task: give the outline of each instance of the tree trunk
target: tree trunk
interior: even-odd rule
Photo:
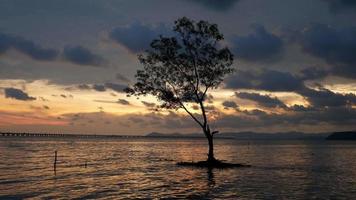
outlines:
[[[214,151],[213,140],[213,136],[209,133],[207,134],[206,135],[206,136],[208,140],[209,149],[208,154],[208,162],[212,162],[216,161],[215,157],[214,156]]]

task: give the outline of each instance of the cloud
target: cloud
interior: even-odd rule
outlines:
[[[192,109],[195,110],[200,110],[200,106],[194,104],[193,106],[192,104]]]
[[[155,107],[157,105],[154,103],[147,102],[145,101],[141,101],[141,103],[145,106],[149,108]]]
[[[39,97],[40,100],[46,102],[50,101],[49,100],[43,97]]]
[[[118,99],[117,103],[124,105],[130,105],[130,102],[124,99]]]
[[[77,85],[66,87],[63,89],[69,91],[76,90],[91,90],[93,86],[91,86],[87,84],[79,84]]]
[[[106,91],[106,87],[103,85],[98,84],[94,84],[92,87],[92,89],[93,89],[100,92]]]
[[[104,84],[105,88],[106,88],[110,89],[116,92],[120,92],[119,93],[123,92],[124,89],[127,88],[127,85],[120,84],[114,83],[106,83]]]
[[[116,126],[115,130],[120,129],[122,130],[128,127],[136,129],[138,128],[142,129],[147,133],[158,129],[163,130],[161,129],[171,130],[175,128],[183,129],[190,128],[197,128],[194,122],[186,116],[179,115],[173,112],[169,112],[168,114],[162,114],[154,112],[145,114],[139,113],[135,114],[115,115],[110,113],[102,112],[94,112],[92,113],[71,113],[62,115],[63,119],[71,121],[73,125],[86,124],[84,125],[89,126],[99,127],[102,129],[112,129],[112,127],[105,122],[118,122],[116,123],[111,123],[112,126]],[[135,131],[134,134],[138,134]]]
[[[232,39],[233,45],[233,50],[235,53],[236,57],[249,61],[253,62],[264,61],[273,61],[280,58],[280,56],[283,52],[283,43],[282,39],[277,36],[273,34],[268,32],[263,26],[255,26],[255,32],[245,36],[236,36]]]
[[[329,4],[329,10],[333,13],[341,13],[347,11],[356,11],[356,1],[352,0],[323,0]]]
[[[313,111],[317,110],[313,107],[306,107],[303,105],[294,105],[289,107],[288,106],[287,110],[299,112]]]
[[[231,128],[236,129],[246,128],[251,130],[255,130],[259,128],[267,129],[267,130],[273,127],[283,127],[284,130],[290,128],[294,130],[298,127],[310,125],[320,125],[324,124],[340,126],[340,125],[351,126],[355,127],[354,125],[356,122],[356,109],[352,109],[348,107],[333,107],[328,109],[320,110],[310,110],[297,112],[287,113],[267,113],[260,110],[243,111],[239,114],[228,115],[226,114],[221,116],[219,120],[216,121],[216,126],[227,128]],[[311,130],[315,131],[315,127]]]
[[[223,12],[224,11],[226,11],[230,9],[234,6],[234,4],[238,2],[239,0],[204,0],[186,0],[188,1],[199,4],[211,10]]]
[[[130,81],[127,77],[119,73],[116,74],[116,79],[125,83],[129,83]]]
[[[149,48],[149,46],[153,39],[157,38],[160,35],[167,35],[169,32],[166,26],[165,26],[161,24],[157,26],[151,26],[147,25],[137,22],[136,22],[127,26],[119,27],[113,29],[110,33],[110,38],[116,42],[124,46],[132,52],[135,53],[141,52]]]
[[[332,66],[331,72],[337,75],[353,78],[356,78],[356,35],[356,27],[351,27],[336,29],[323,24],[314,24],[308,27],[297,36],[297,40],[301,45],[304,52],[313,56],[324,60]]]
[[[302,32],[302,38],[300,39],[302,43],[302,47],[305,52],[317,57],[321,58],[332,64],[342,63],[345,64],[356,64],[356,58],[355,54],[356,46],[356,27],[352,27],[340,29],[335,29],[323,24],[313,24]]]
[[[274,108],[278,107],[285,108],[286,106],[282,101],[275,97],[272,97],[268,95],[262,95],[258,93],[237,92],[235,92],[235,93],[235,94],[238,98],[251,100],[256,102],[258,105],[269,108]]]
[[[108,83],[100,84],[80,84],[75,86],[71,86],[64,89],[69,91],[74,90],[90,90],[92,89],[99,92],[103,92],[109,90],[116,91],[114,92],[122,93],[123,91],[127,86],[122,84],[114,83],[106,82]],[[113,97],[115,94],[112,93]]]
[[[238,108],[238,105],[233,101],[225,101],[221,104],[223,105],[225,109],[234,108],[234,109]]]
[[[13,88],[5,88],[4,90],[5,94],[5,98],[11,98],[24,101],[29,101],[36,100],[36,98],[34,97],[29,96],[28,94],[23,91],[19,89]]]
[[[57,59],[59,55],[59,51],[55,49],[45,48],[37,44],[32,41],[25,39],[19,36],[9,35],[11,34],[0,33],[0,54],[4,53],[11,49],[14,49],[30,57],[35,60],[46,61],[53,61]],[[89,50],[81,46],[69,46],[64,48],[62,57],[67,61],[80,65],[87,65],[98,66],[104,63],[104,59],[99,56],[94,54]]]
[[[306,88],[298,92],[299,94],[305,97],[308,102],[314,107],[317,108],[338,107],[348,107],[352,105],[356,105],[356,95],[352,94],[353,93],[345,94],[336,93],[324,88],[319,88],[319,90],[318,90]]]
[[[83,90],[87,90],[91,89],[89,85],[85,84],[79,84],[77,87],[78,89]]]
[[[103,64],[104,60],[103,58],[99,56],[94,54],[88,49],[81,46],[69,46],[64,48],[63,55],[64,59],[75,64],[82,65],[101,66],[99,65]]]
[[[30,57],[35,60],[46,61],[54,60],[56,59],[58,55],[58,51],[54,49],[46,48],[40,46],[32,41],[25,39],[21,37],[3,33],[0,33],[0,54],[4,53],[10,49],[14,49]]]
[[[311,80],[320,78],[325,76],[329,72],[313,68],[302,70],[299,76],[293,75],[287,72],[282,72],[270,70],[252,71],[239,71],[232,77],[228,78],[225,84],[225,87],[231,89],[244,89],[263,90],[273,92],[294,92],[304,97],[310,104],[313,110],[327,107],[348,106],[356,104],[356,96],[353,94],[345,94],[337,93],[321,87],[316,89],[308,88],[304,83],[305,80]],[[265,107],[281,107],[286,108],[283,102],[276,98],[273,98],[267,95],[261,95],[257,93],[251,93],[241,92],[236,94],[237,97],[252,100]],[[292,107],[287,109],[293,109]]]
[[[255,131],[260,130],[270,132],[277,130],[300,130],[306,126],[310,126],[308,131],[315,131],[315,126],[333,126],[338,127],[342,126],[355,128],[356,120],[356,110],[348,107],[330,107],[330,108],[319,110],[314,110],[308,109],[282,113],[265,112],[257,109],[251,110],[238,110],[233,114],[228,114],[220,113],[219,117],[214,120],[214,126],[222,131],[227,130],[251,130]],[[124,130],[125,128],[130,127],[129,129],[140,129],[140,132],[146,133],[157,130],[161,131],[165,130],[169,131],[176,130],[187,132],[194,130],[200,131],[199,126],[187,115],[183,115],[172,112],[165,114],[155,112],[144,114],[140,113],[120,115],[120,116],[102,112],[92,113],[68,114],[62,116],[64,120],[70,120],[76,124],[86,123],[87,126],[98,127],[109,130],[114,127],[107,127],[105,123],[107,121],[116,122],[112,125],[117,125],[116,129]]]
[[[298,77],[291,74],[287,72],[283,72],[272,70],[263,69],[258,71],[256,70],[247,71],[239,70],[235,73],[235,75],[230,77],[226,79],[225,83],[225,87],[231,89],[253,89],[271,91],[275,92],[278,91],[296,91],[304,88],[303,81]]]
[[[313,80],[320,79],[324,78],[330,74],[330,70],[322,69],[324,68],[313,67],[309,67],[301,70],[300,73],[301,74],[300,79],[305,80]]]
[[[239,71],[233,76],[228,78],[225,83],[225,87],[229,89],[244,89],[263,90],[273,92],[294,92],[304,97],[314,108],[318,109],[328,107],[335,107],[355,105],[356,103],[356,98],[354,94],[345,94],[337,93],[321,87],[316,89],[308,88],[303,82],[307,80],[312,80],[316,78],[324,77],[327,73],[322,70],[319,73],[319,70],[315,69],[302,70],[301,75],[293,75],[287,72],[282,72],[264,69],[259,71]],[[255,93],[235,93],[240,98],[249,99],[255,101],[260,105],[266,107],[285,107],[284,103],[279,100],[279,99],[268,96]]]

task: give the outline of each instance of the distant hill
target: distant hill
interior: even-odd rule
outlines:
[[[330,135],[325,139],[329,140],[356,140],[356,131],[348,131],[346,132],[335,132]]]
[[[220,133],[215,135],[216,138],[234,139],[245,140],[278,140],[301,139],[312,140],[317,139],[324,139],[331,133],[322,133],[314,134],[298,132],[293,132],[271,133],[267,133],[245,132],[227,132],[225,133]],[[154,132],[147,134],[146,137],[156,137],[179,138],[204,138],[205,136],[201,133],[192,133],[188,134],[176,133],[163,133]]]
[[[232,132],[233,133],[223,133],[217,136],[220,137],[231,137],[235,139],[246,140],[287,140],[291,139],[295,140],[304,139],[310,140],[319,139],[325,139],[329,133],[319,133],[311,134],[313,133],[293,132],[287,132],[267,133],[246,132],[240,132],[236,133]]]

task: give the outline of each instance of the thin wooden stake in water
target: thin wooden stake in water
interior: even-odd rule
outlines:
[[[55,151],[55,155],[54,164],[54,172],[56,176],[56,172],[57,158],[57,151]]]

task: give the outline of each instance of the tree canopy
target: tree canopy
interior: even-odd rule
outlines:
[[[144,66],[142,70],[138,70],[136,76],[137,81],[132,88],[127,88],[126,93],[133,95],[145,95],[150,94],[157,97],[161,103],[160,107],[163,108],[173,109],[184,108],[184,102],[190,102],[199,103],[204,101],[207,93],[208,89],[218,87],[226,75],[233,72],[233,56],[227,47],[220,48],[221,46],[220,41],[224,39],[223,35],[219,31],[217,25],[204,21],[195,22],[185,17],[176,20],[173,30],[176,34],[174,37],[167,37],[161,36],[151,42],[151,49],[147,50],[144,54],[139,55],[139,60]]]

